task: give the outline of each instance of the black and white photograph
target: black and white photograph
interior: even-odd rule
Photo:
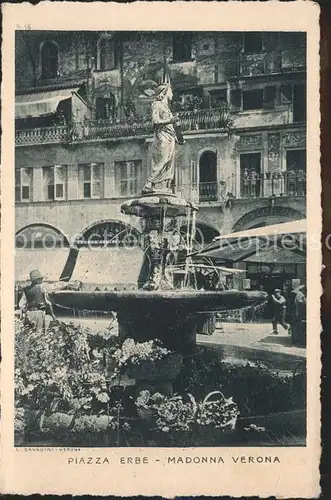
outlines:
[[[146,448],[180,448],[265,447],[261,461],[276,461],[266,448],[307,446],[307,368],[306,364],[307,241],[306,170],[307,35],[305,31],[155,31],[41,30],[25,27],[15,30],[15,44],[15,447]]]

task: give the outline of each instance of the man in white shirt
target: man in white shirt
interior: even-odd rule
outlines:
[[[284,297],[281,293],[281,289],[275,289],[273,294],[271,296],[273,307],[273,316],[272,320],[273,330],[273,334],[278,335],[277,327],[278,323],[286,330],[288,330],[289,326],[285,321],[286,307],[286,301]]]

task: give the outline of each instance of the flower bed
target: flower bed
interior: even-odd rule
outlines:
[[[236,441],[236,419],[265,415],[294,410],[303,407],[290,379],[273,373],[261,366],[237,365],[222,362],[217,354],[207,349],[202,349],[196,355],[185,358],[164,348],[159,341],[137,343],[128,338],[121,346],[117,337],[110,337],[108,332],[92,335],[87,329],[55,321],[45,333],[38,333],[28,324],[17,320],[15,340],[15,442],[18,446],[29,442],[52,443],[61,446],[77,445],[85,446],[215,446]],[[152,381],[172,381],[174,392],[161,393],[152,388],[141,390],[141,380]],[[257,431],[247,424],[248,435]],[[258,425],[260,434],[263,426]]]

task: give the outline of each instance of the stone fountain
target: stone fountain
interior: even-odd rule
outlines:
[[[205,320],[205,313],[215,311],[237,309],[262,302],[267,298],[264,292],[247,292],[231,290],[217,291],[199,291],[192,289],[175,290],[169,270],[169,263],[178,250],[178,217],[185,217],[189,219],[187,225],[194,226],[192,222],[198,209],[196,205],[173,193],[171,187],[174,176],[174,161],[175,143],[183,143],[177,123],[170,110],[169,103],[172,94],[170,85],[161,85],[157,91],[156,98],[152,106],[154,126],[154,139],[152,151],[152,172],[140,197],[122,205],[122,212],[128,215],[140,217],[145,244],[145,258],[139,279],[139,289],[135,291],[61,291],[53,294],[54,304],[77,310],[106,311],[117,312],[120,339],[132,338],[139,342],[158,338],[169,348],[181,353],[188,353],[196,348],[196,336]]]

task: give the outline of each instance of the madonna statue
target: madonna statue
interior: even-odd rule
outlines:
[[[154,102],[152,104],[152,119],[154,127],[154,135],[151,158],[152,164],[152,172],[143,190],[144,194],[160,191],[171,192],[171,185],[175,175],[174,166],[175,143],[178,142],[178,135],[176,132],[178,129],[178,119],[174,117],[170,110],[169,105],[173,95],[170,84],[162,84],[157,89]]]

